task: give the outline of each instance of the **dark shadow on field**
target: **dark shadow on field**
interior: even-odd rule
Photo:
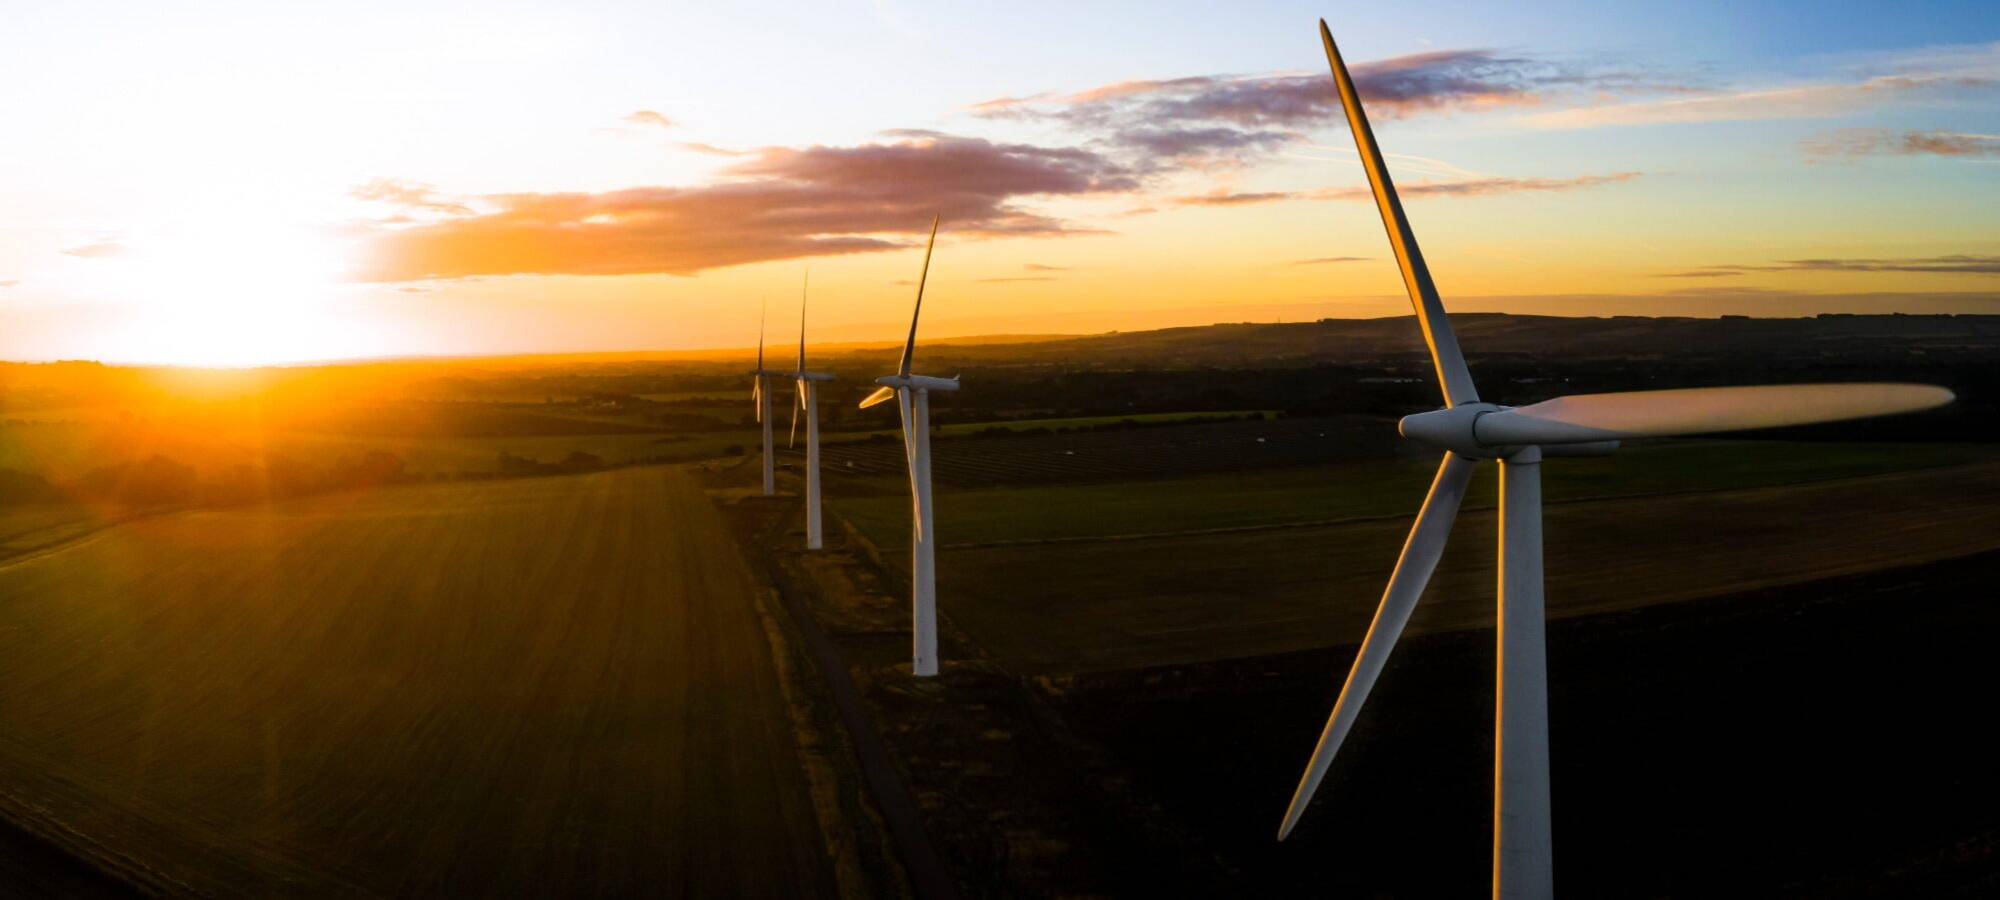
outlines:
[[[2000,620],[1989,586],[2000,552],[1944,562],[1551,623],[1549,638],[1558,885],[1567,896],[1991,896],[2000,891],[2000,766],[1991,733],[1992,651]],[[1494,674],[1491,631],[1427,635],[1403,642],[1299,830],[1282,845],[1272,840],[1279,817],[1352,657],[1353,647],[1046,681],[1066,725],[1107,750],[1112,765],[1214,851],[1244,895],[1472,897],[1488,889]]]

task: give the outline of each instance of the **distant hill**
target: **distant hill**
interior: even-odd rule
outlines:
[[[1811,318],[1742,318],[1568,317],[1475,313],[1450,316],[1465,353],[1474,360],[1519,357],[1696,359],[1763,355],[1877,358],[1883,356],[1992,354],[2000,351],[2000,315],[1827,315]],[[1314,322],[1226,324],[1000,343],[970,339],[949,343],[926,343],[930,367],[953,364],[1060,364],[1095,367],[1213,367],[1366,363],[1425,356],[1420,332],[1412,316],[1373,319],[1327,319]],[[856,350],[851,355],[876,355],[882,351]]]

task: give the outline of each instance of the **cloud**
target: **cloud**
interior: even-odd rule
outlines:
[[[1564,191],[1630,180],[1642,176],[1641,172],[1621,172],[1605,175],[1595,175],[1566,178],[1522,178],[1491,176],[1444,181],[1421,180],[1397,185],[1398,195],[1403,198],[1434,196],[1485,196],[1521,192],[1545,192]],[[1179,205],[1210,206],[1234,206],[1296,200],[1373,200],[1372,190],[1364,186],[1338,186],[1301,191],[1253,192],[1230,192],[1219,190],[1204,194],[1172,198],[1172,202]]]
[[[1699,272],[1712,272],[1724,275],[1746,272],[1903,272],[1990,275],[2000,275],[2000,256],[1982,256],[1961,254],[1915,258],[1843,258],[1782,260],[1770,265],[1725,265],[1711,266],[1689,273],[1679,273],[1671,277],[1706,277]]]
[[[1035,263],[1027,263],[1023,265],[1023,269],[1029,271],[1037,271],[1054,272],[1069,271],[1071,267],[1058,266]]]
[[[1001,277],[974,279],[978,283],[1000,283],[1023,282],[1045,282],[1059,280],[1049,276],[1027,276],[1025,277]]]
[[[727,149],[703,142],[679,142],[675,146],[694,152],[703,154],[730,157],[736,157],[753,155],[755,151],[744,151]]]
[[[1941,130],[1908,130],[1897,132],[1886,129],[1844,129],[1804,138],[1798,146],[1805,155],[1822,159],[1882,155],[1931,155],[1951,157],[2000,157],[2000,135],[1972,134]]]
[[[17,279],[8,279],[6,280],[0,280],[0,288],[11,288],[21,284],[21,281]]]
[[[1339,256],[1305,259],[1293,261],[1288,265],[1313,265],[1365,261],[1369,261],[1373,258],[1348,256]]]
[[[1496,176],[1443,181],[1422,180],[1397,186],[1397,192],[1402,198],[1433,196],[1486,196],[1522,192],[1559,192],[1626,181],[1643,176],[1642,172],[1629,171],[1600,175],[1590,175],[1567,178],[1526,177],[1522,178]],[[1311,199],[1358,200],[1373,200],[1370,188],[1360,186],[1319,189],[1309,193]]]
[[[1743,286],[1704,286],[1677,289],[1665,292],[1665,296],[1695,298],[1804,296],[1805,292],[1793,290]]]
[[[369,281],[399,281],[501,274],[694,274],[706,269],[764,261],[904,248],[927,229],[932,213],[941,214],[951,234],[988,237],[1078,234],[1080,230],[1016,204],[1022,198],[1130,191],[1140,186],[1137,175],[1098,153],[1082,149],[1013,144],[945,135],[845,147],[763,148],[720,170],[724,180],[694,187],[638,187],[607,192],[498,194],[481,198],[496,211],[374,233],[372,260],[357,277]]]
[[[1304,198],[1309,192],[1233,192],[1220,189],[1203,194],[1169,198],[1172,203],[1185,206],[1228,206],[1249,205]]]
[[[1739,271],[1717,270],[1711,269],[1707,270],[1698,270],[1664,273],[1656,273],[1654,277],[1685,278],[1737,277],[1743,274]]]
[[[622,117],[621,121],[639,125],[651,126],[666,129],[676,127],[677,123],[657,111],[641,109],[628,114]]]
[[[1165,162],[1196,166],[1245,161],[1301,138],[1304,131],[1345,121],[1330,78],[1323,70],[1306,74],[1216,75],[1116,82],[1080,91],[992,99],[967,107],[973,114],[988,118],[1051,120],[1099,133],[1108,144]],[[1589,71],[1573,66],[1476,49],[1427,52],[1358,64],[1351,71],[1372,118],[1386,121],[1424,114],[1535,105],[1577,95],[1598,97],[1635,92],[1683,89],[1626,72]]]
[[[386,178],[377,178],[349,190],[349,196],[360,200],[385,203],[409,209],[424,210],[458,216],[473,214],[474,210],[461,202],[440,196],[431,185]]]
[[[124,255],[129,252],[129,248],[122,244],[114,241],[100,241],[65,249],[60,252],[66,255],[83,258],[112,258]]]
[[[989,117],[1046,117],[1084,123],[1122,122],[1225,122],[1251,126],[1309,127],[1343,118],[1329,75],[1318,71],[1308,74],[1224,75],[1118,82],[1072,93],[999,98],[972,105],[971,112]],[[1588,73],[1554,63],[1474,49],[1425,52],[1358,64],[1351,68],[1356,86],[1374,119],[1393,119],[1423,113],[1544,103],[1547,93],[1575,90],[1622,91],[1660,88],[1628,73]]]
[[[1996,82],[1986,77],[1931,74],[1878,76],[1855,83],[1829,83],[1723,93],[1646,102],[1565,109],[1528,116],[1529,124],[1549,128],[1585,128],[1602,126],[1789,118],[1835,117],[1871,106],[1911,97],[1941,96],[1953,88],[1987,87]]]
[[[1300,138],[1297,133],[1286,131],[1246,131],[1228,127],[1186,128],[1135,127],[1115,132],[1110,138],[1114,144],[1157,159],[1185,164],[1201,164],[1203,160],[1218,159],[1240,160],[1259,156]]]

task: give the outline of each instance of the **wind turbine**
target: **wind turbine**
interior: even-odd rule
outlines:
[[[1609,454],[1626,438],[1668,436],[1814,423],[1915,411],[1949,403],[1953,394],[1940,387],[1906,384],[1821,384],[1687,389],[1569,396],[1512,409],[1480,400],[1344,63],[1323,19],[1319,29],[1341,101],[1439,378],[1446,408],[1405,417],[1398,425],[1402,436],[1443,453],[1443,461],[1415,521],[1364,641],[1278,830],[1281,841],[1294,828],[1347,734],[1437,564],[1477,459],[1498,459],[1501,473],[1498,555],[1498,679],[1492,880],[1494,897],[1550,897],[1553,889],[1544,628],[1540,464],[1545,456]]]
[[[919,280],[911,326],[896,374],[876,379],[882,386],[859,404],[866,409],[894,397],[898,400],[913,497],[912,550],[913,630],[913,671],[916,676],[933,676],[938,672],[935,600],[934,542],[931,488],[929,418],[929,394],[934,391],[955,391],[960,387],[957,380],[910,374],[925,281],[940,220],[935,216]]]
[[[796,440],[800,409],[804,409],[806,420],[806,488],[807,548],[815,550],[823,548],[823,537],[816,390],[816,383],[835,379],[833,374],[808,371],[805,365],[806,290],[809,282],[809,271],[802,281],[799,345],[796,370],[793,374],[796,385],[795,402],[788,448]]]
[[[771,497],[775,492],[775,477],[773,451],[773,424],[771,412],[771,399],[766,383],[768,378],[785,376],[790,374],[766,369],[764,365],[764,347],[765,325],[768,303],[766,302],[760,312],[760,324],[756,367],[750,373],[753,377],[753,403],[756,419],[761,426],[762,448],[762,495]]]

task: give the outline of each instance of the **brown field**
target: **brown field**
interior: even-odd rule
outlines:
[[[256,508],[187,512],[136,519],[0,565],[0,814],[152,891],[233,896],[510,894],[829,895],[834,889],[809,788],[753,592],[735,547],[706,497],[678,469],[648,468],[579,476],[344,493]]]
[[[1279,653],[1356,642],[1365,630],[1410,523],[1405,516],[1317,526],[1111,540],[943,549],[939,562],[941,611],[1012,668],[1029,673],[1104,671]],[[1548,603],[1553,618],[1603,612],[1956,557],[2000,547],[2000,464],[1989,463],[1799,485],[1549,504],[1546,524]],[[1461,515],[1450,548],[1409,626],[1415,634],[1492,625],[1494,515],[1488,510]],[[1562,478],[1561,460],[1546,465],[1550,481]]]

